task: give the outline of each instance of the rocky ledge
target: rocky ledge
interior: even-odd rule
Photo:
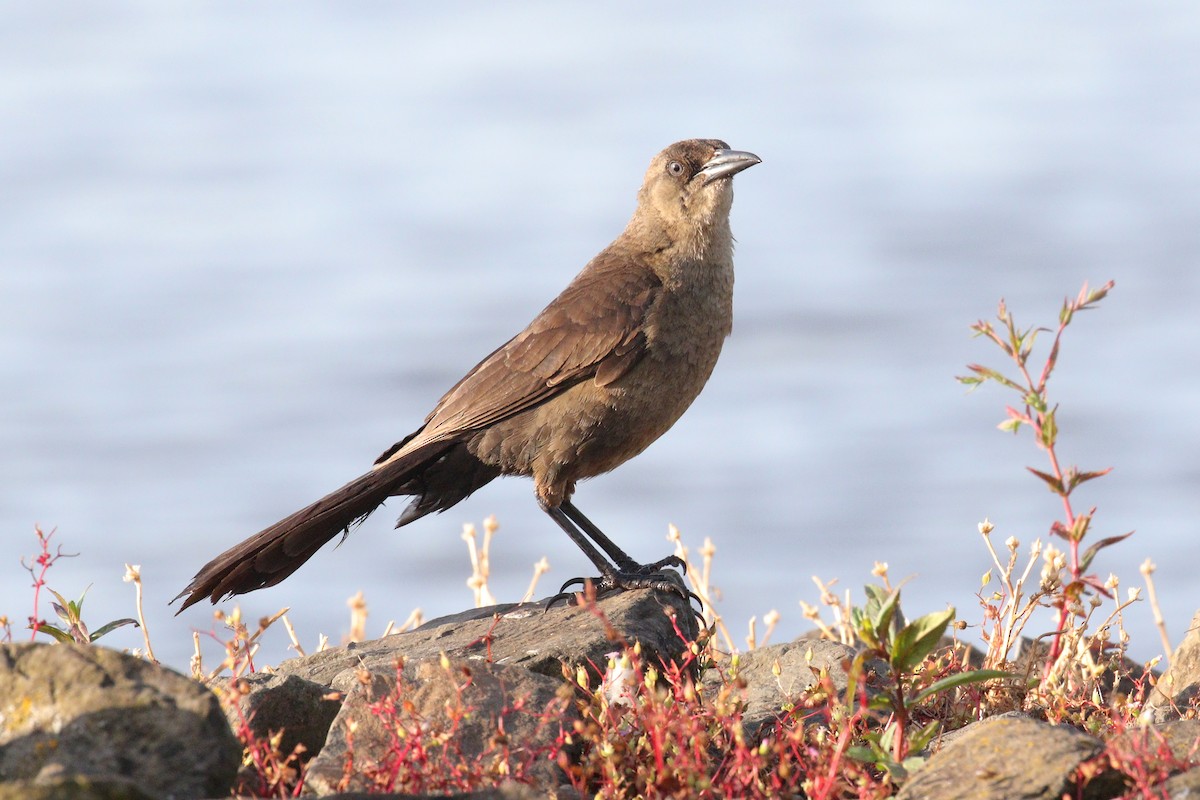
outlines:
[[[600,599],[597,610],[540,603],[480,609],[433,621],[417,630],[294,659],[216,689],[236,701],[223,703],[213,690],[162,666],[99,647],[38,644],[0,644],[0,799],[81,798],[86,800],[219,798],[247,780],[242,748],[231,729],[247,730],[264,737],[277,734],[284,753],[300,745],[308,762],[304,794],[348,799],[381,789],[385,767],[403,744],[404,731],[387,722],[399,714],[415,722],[409,733],[439,736],[438,745],[468,758],[484,756],[500,745],[542,755],[530,761],[522,784],[456,796],[466,798],[576,797],[561,770],[572,755],[556,753],[578,717],[573,700],[577,682],[621,684],[608,662],[623,643],[638,644],[646,664],[681,663],[697,633],[695,619],[679,597],[638,590]],[[1077,791],[1070,783],[1080,764],[1113,746],[1083,732],[1015,713],[968,725],[939,741],[924,767],[906,782],[899,796],[910,800],[1058,798]],[[748,738],[757,736],[824,673],[841,689],[853,649],[824,640],[804,638],[741,655],[736,684],[744,700],[743,727]],[[1200,731],[1200,721],[1179,719],[1179,702],[1200,683],[1199,624],[1177,653],[1143,729],[1124,733],[1132,746],[1168,747],[1190,763]],[[1162,776],[1155,788],[1163,797],[1182,798],[1200,793],[1200,769]],[[1128,784],[1092,779],[1082,796],[1096,800],[1126,796]],[[721,680],[715,673],[699,677],[711,689]]]

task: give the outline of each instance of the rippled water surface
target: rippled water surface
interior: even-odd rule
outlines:
[[[192,628],[210,625],[201,608],[172,618],[165,604],[212,555],[361,472],[381,450],[414,428],[443,390],[532,316],[624,225],[648,158],[676,138],[717,136],[764,159],[737,179],[737,324],[707,391],[669,435],[618,472],[580,486],[578,504],[639,559],[664,556],[668,522],[695,548],[708,536],[717,547],[714,575],[731,628],[777,607],[785,637],[804,629],[797,602],[816,598],[812,574],[858,591],[876,560],[887,562],[912,614],[954,604],[973,622],[979,577],[990,565],[975,525],[990,516],[999,537],[1042,538],[1061,507],[1024,466],[1046,466],[1028,437],[997,433],[1007,396],[992,387],[967,396],[953,379],[970,362],[1002,363],[967,327],[1004,297],[1024,324],[1052,324],[1063,295],[1115,278],[1115,293],[1069,329],[1054,385],[1066,461],[1115,472],[1080,491],[1079,507],[1097,504],[1096,536],[1138,532],[1094,563],[1138,586],[1138,564],[1151,557],[1173,638],[1181,637],[1198,599],[1192,577],[1200,502],[1200,332],[1195,313],[1200,257],[1200,11],[1190,4],[1008,4],[997,8],[879,3],[761,7],[522,4],[518,9],[457,4],[7,6],[0,17],[0,532],[0,611],[22,625],[33,600],[18,558],[33,551],[35,522],[80,556],[54,566],[50,585],[71,596],[93,583],[84,615],[95,625],[133,611],[122,564],[141,563],[158,656],[184,667]],[[448,513],[392,533],[396,502],[281,586],[244,598],[250,620],[286,605],[307,646],[347,629],[346,597],[364,590],[373,634],[417,605],[432,617],[470,604],[462,523],[498,515],[491,588],[504,600],[519,597],[541,555],[552,564],[545,591],[588,565],[536,506],[526,480],[496,482]],[[1140,658],[1160,651],[1145,603],[1126,615]],[[138,634],[122,630],[106,642],[135,647]],[[283,635],[267,645],[267,661],[283,656]]]

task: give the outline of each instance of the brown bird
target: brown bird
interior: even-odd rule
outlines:
[[[680,592],[678,575],[662,573],[666,566],[683,566],[674,556],[649,565],[637,564],[570,502],[578,481],[608,472],[644,450],[675,423],[707,383],[732,324],[733,242],[729,224],[733,175],[760,162],[755,154],[732,150],[720,140],[685,140],[669,146],[652,160],[639,193],[636,211],[622,234],[604,250],[522,331],[484,359],[444,395],[419,429],[385,451],[365,474],[217,556],[203,567],[175,600],[185,597],[181,611],[207,597],[213,601],[277,584],[305,563],[319,548],[364,519],[390,496],[412,497],[396,528],[453,506],[500,475],[532,476],[539,506],[566,532],[599,570],[598,590],[656,587]]]

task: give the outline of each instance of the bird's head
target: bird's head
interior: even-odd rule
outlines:
[[[713,139],[689,139],[670,145],[653,159],[647,171],[639,195],[638,219],[660,229],[675,246],[684,248],[697,257],[703,255],[719,225],[726,232],[732,200],[732,176],[762,161],[750,152],[732,150],[724,141]]]

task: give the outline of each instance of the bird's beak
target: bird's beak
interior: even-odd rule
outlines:
[[[754,165],[761,163],[761,159],[753,153],[742,151],[718,149],[697,174],[703,177],[703,186],[718,179],[732,176]]]

